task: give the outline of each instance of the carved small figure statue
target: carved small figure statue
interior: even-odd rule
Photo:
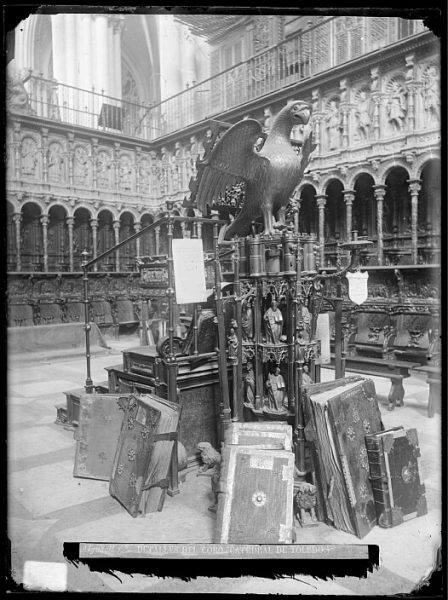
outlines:
[[[396,81],[394,81],[392,87],[388,108],[388,119],[394,131],[399,131],[402,129],[406,113],[405,93],[400,84]]]
[[[311,385],[313,382],[313,381],[309,373],[309,368],[307,364],[306,363],[303,367],[302,380],[302,385],[305,386]]]
[[[242,300],[242,331],[243,341],[253,341],[253,317],[252,300],[251,296]]]
[[[249,361],[247,367],[247,373],[244,380],[244,398],[246,403],[252,406],[256,405],[255,404],[255,377],[254,375],[253,364]]]
[[[211,486],[214,497],[214,504],[207,509],[212,512],[216,512],[218,503],[218,496],[220,472],[221,456],[219,452],[213,448],[209,442],[201,442],[197,445],[203,465],[198,471],[197,476],[206,475],[211,477]]]
[[[271,301],[271,306],[264,314],[266,337],[268,343],[276,344],[280,343],[280,339],[282,334],[283,322],[283,317],[276,300],[275,299]]]
[[[338,106],[335,100],[331,100],[326,118],[327,127],[328,131],[328,141],[329,149],[332,150],[339,148],[339,140],[341,125],[341,117],[339,111]]]
[[[301,526],[312,525],[317,524],[317,518],[315,510],[317,499],[317,491],[315,486],[306,482],[300,482],[298,485],[298,491],[294,498],[294,513]]]
[[[371,124],[370,111],[369,107],[370,107],[369,99],[365,90],[361,90],[359,96],[359,100],[356,111],[356,115],[358,122],[358,129],[362,140],[368,139],[369,135],[369,131]]]
[[[429,122],[433,117],[438,121],[440,118],[440,81],[439,74],[435,66],[431,65],[428,70],[426,76],[423,89],[424,103],[424,108]]]
[[[288,403],[285,381],[280,371],[280,367],[277,366],[274,374],[270,373],[266,382],[266,386],[268,391],[268,397],[271,411],[281,412],[287,409]]]
[[[239,341],[234,328],[230,327],[230,332],[227,338],[228,346],[228,357],[233,359],[237,359],[237,356]]]

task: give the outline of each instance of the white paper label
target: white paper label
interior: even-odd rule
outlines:
[[[321,350],[319,359],[315,361],[318,364],[328,364],[331,362],[330,349],[330,328],[329,313],[323,313],[318,315],[317,323],[316,328],[316,339],[320,340],[321,344]]]
[[[202,239],[174,239],[172,242],[174,271],[176,294],[176,302],[179,304],[186,304],[199,302],[203,302],[207,301],[205,274]]]

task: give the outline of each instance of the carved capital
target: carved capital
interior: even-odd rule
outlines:
[[[91,219],[90,220],[90,224],[92,228],[93,230],[93,228],[97,228],[98,226],[98,219],[93,218]]]
[[[22,214],[20,213],[14,213],[12,217],[14,223],[19,223],[20,225],[22,218]]]
[[[408,188],[411,195],[412,196],[417,196],[421,189],[421,180],[417,179],[413,180],[408,180]]]
[[[47,215],[43,215],[40,217],[40,221],[43,227],[47,226],[49,221],[49,216]]]
[[[352,190],[343,190],[344,202],[345,200],[346,205],[349,204],[351,205],[353,202],[355,198],[355,192]]]
[[[317,205],[319,209],[323,209],[325,208],[327,196],[325,195],[316,195],[316,199]]]
[[[68,227],[73,227],[74,223],[74,218],[73,216],[69,216],[68,218],[67,216],[65,220]]]
[[[377,200],[383,200],[385,196],[386,192],[386,186],[381,184],[373,186],[376,201]]]

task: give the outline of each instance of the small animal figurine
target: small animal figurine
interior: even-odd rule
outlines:
[[[198,471],[197,476],[206,475],[211,477],[211,486],[215,501],[213,505],[207,508],[212,512],[217,512],[220,472],[221,456],[219,452],[213,448],[213,446],[208,442],[200,442],[197,446],[203,464]]]
[[[296,484],[298,490],[294,498],[294,514],[301,526],[312,525],[317,524],[317,519],[315,509],[317,499],[316,495],[317,491],[315,486],[306,482],[300,482]]]

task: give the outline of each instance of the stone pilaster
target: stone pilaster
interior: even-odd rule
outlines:
[[[43,251],[44,272],[48,272],[48,223],[49,219],[48,215],[41,215],[40,220],[42,227]]]
[[[383,265],[383,205],[384,199],[386,192],[386,186],[381,184],[373,187],[374,191],[377,209],[376,217],[377,223],[377,241],[378,263],[380,266]]]
[[[115,240],[115,244],[116,246],[119,242],[120,224],[120,220],[115,220],[113,221],[113,225]],[[119,251],[116,251],[115,256],[116,265],[115,266],[116,271],[119,272],[120,270],[120,256]]]
[[[346,240],[351,242],[352,233],[351,235],[352,229],[352,208],[355,197],[355,192],[352,190],[343,190],[344,199],[346,208]]]
[[[324,263],[325,239],[325,208],[327,196],[325,195],[316,195],[316,200],[318,208],[319,220],[319,259],[322,266],[326,263]]]
[[[16,271],[21,272],[21,229],[22,213],[13,213],[13,221],[15,226],[16,248]]]
[[[74,217],[72,216],[68,216],[70,217],[66,217],[66,222],[68,230],[68,237],[69,243],[68,241],[69,249],[69,264],[70,272],[74,272],[74,267],[73,244],[73,237]]]
[[[411,242],[412,260],[413,264],[417,264],[418,256],[418,199],[419,193],[421,189],[421,180],[416,179],[414,180],[408,180],[409,187],[408,187],[411,197]]]
[[[97,243],[98,223],[98,219],[93,218],[90,220],[90,224],[92,232],[92,238],[93,254],[92,258],[95,259],[97,256]],[[93,270],[97,272],[98,265],[96,262],[93,266]]]

